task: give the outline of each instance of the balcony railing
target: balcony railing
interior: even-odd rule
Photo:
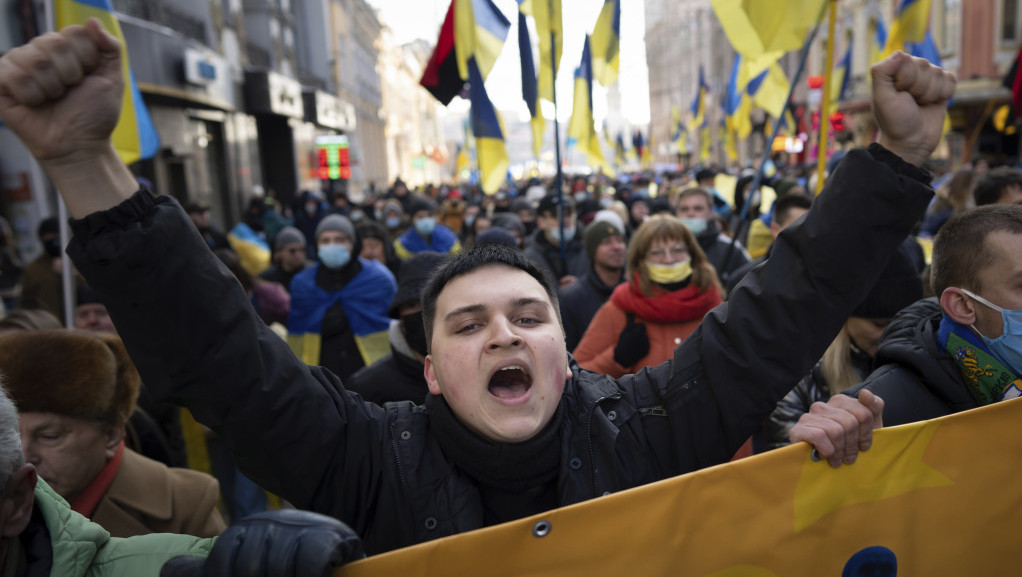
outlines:
[[[170,28],[186,37],[200,42],[204,44],[208,44],[205,24],[202,19],[186,13],[177,8],[172,4],[163,0],[113,0],[113,5],[116,11],[157,24]]]

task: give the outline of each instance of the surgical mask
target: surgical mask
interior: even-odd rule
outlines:
[[[470,228],[471,228],[475,220],[475,215],[464,216],[464,223],[465,227]]]
[[[387,217],[385,220],[385,225],[389,228],[397,228],[401,223],[401,217]]]
[[[569,242],[573,239],[576,233],[576,227],[564,227],[564,241]],[[550,235],[552,239],[556,242],[560,242],[561,238],[560,230],[559,226],[554,226],[550,231]]]
[[[350,212],[349,219],[353,222],[359,222],[363,220],[365,216],[364,212],[359,210]]]
[[[708,221],[703,218],[689,218],[681,217],[680,219],[684,225],[693,235],[698,236],[704,232],[705,232],[708,226]]]
[[[691,259],[668,265],[663,265],[646,263],[650,280],[655,283],[663,285],[673,284],[682,282],[689,278],[692,274]]]
[[[347,246],[336,244],[331,244],[327,245],[318,245],[318,256],[320,261],[329,269],[338,269],[345,266],[350,261],[351,255],[350,250]]]
[[[401,316],[402,332],[410,348],[423,356],[427,355],[426,337],[424,329],[422,310],[417,312]]]
[[[1022,376],[1022,309],[1004,309],[965,289],[960,289],[968,296],[990,308],[1001,313],[1003,326],[1002,335],[994,339],[990,339],[983,335],[974,326],[970,327],[977,333],[994,356],[1009,370],[1017,376]]]
[[[316,213],[318,208],[318,204],[307,203],[305,206],[305,209],[308,214],[312,215]]]
[[[578,192],[574,193],[574,197],[575,201],[580,203],[581,202],[587,200],[588,196],[588,193],[584,191],[580,191],[582,192]]]
[[[613,203],[614,202],[613,198],[605,198],[601,199],[600,204],[601,208],[605,209],[610,207]]]
[[[429,236],[434,232],[436,225],[436,217],[426,217],[415,221],[414,225],[417,232],[423,236]]]

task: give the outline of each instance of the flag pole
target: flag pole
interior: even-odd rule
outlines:
[[[564,213],[563,209],[564,203],[562,186],[563,174],[562,170],[557,98],[556,93],[557,60],[556,53],[555,33],[552,29],[550,33],[551,47],[551,94],[554,107],[554,134],[556,173],[554,186],[559,208],[558,218],[559,222],[559,251],[562,270],[567,274],[567,267],[566,248],[564,238]],[[548,9],[551,8],[551,3],[547,3]],[[552,15],[548,20],[552,20]]]
[[[771,136],[765,145],[759,167],[756,173],[748,196],[743,206],[738,227],[734,234],[726,257],[723,262],[725,267],[730,260],[735,250],[735,246],[738,239],[742,234],[747,224],[750,204],[750,200],[761,184],[764,167],[770,156],[772,143],[779,134],[781,119],[774,123]],[[791,99],[795,89],[804,70],[809,51],[821,24],[828,4],[832,3],[836,4],[836,0],[827,0],[827,4],[822,6],[815,25],[802,49],[799,64],[790,85],[788,94],[785,101],[786,108]]]
[[[816,196],[821,192],[825,178],[826,154],[828,141],[830,105],[830,101],[832,89],[831,85],[836,17],[837,0],[827,0],[829,14],[828,35],[826,50],[826,59],[824,87],[819,124],[817,171],[817,184],[814,192]],[[844,73],[849,74],[850,70]]]

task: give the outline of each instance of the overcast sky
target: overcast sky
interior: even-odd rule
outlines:
[[[629,6],[621,13],[621,60],[619,81],[624,116],[631,124],[645,126],[649,121],[648,77],[645,58],[642,2],[628,2]],[[584,34],[591,33],[603,4],[603,0],[562,0],[564,32],[564,44],[557,85],[558,117],[565,123],[570,116],[574,85],[572,76],[581,56]],[[382,21],[393,30],[397,41],[404,43],[420,38],[435,44],[440,27],[451,0],[367,0],[370,5],[378,9]],[[527,110],[521,96],[520,69],[517,39],[517,2],[513,0],[493,0],[512,24],[504,49],[486,82],[488,95],[499,110],[518,110],[520,115],[527,118]],[[605,90],[597,84],[594,88],[594,111],[598,126],[606,112]],[[467,108],[467,103],[455,98],[450,107]],[[552,106],[543,110],[549,119],[553,116]]]

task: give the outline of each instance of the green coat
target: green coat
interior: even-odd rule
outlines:
[[[35,506],[42,515],[50,535],[53,559],[51,575],[65,577],[158,576],[161,568],[166,561],[180,555],[207,556],[215,540],[175,534],[154,534],[125,538],[112,538],[105,529],[70,509],[68,504],[40,479],[35,488]]]

